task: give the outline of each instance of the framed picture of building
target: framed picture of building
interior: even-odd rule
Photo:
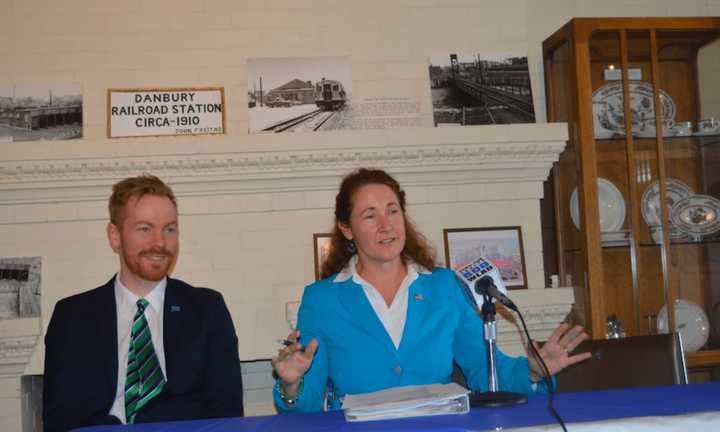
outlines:
[[[83,98],[80,84],[50,85],[16,85],[0,86],[0,143],[12,142],[46,140],[62,140],[81,139],[83,135]]]
[[[314,56],[310,57],[260,57],[247,59],[246,69],[247,75],[248,130],[250,134],[310,132],[347,129],[353,128],[349,119],[350,111],[345,109],[352,101],[351,63],[349,56]]]
[[[313,233],[314,257],[314,268],[315,280],[320,280],[322,266],[329,253],[331,234],[329,233]]]
[[[527,289],[527,280],[522,238],[521,226],[509,226],[504,227],[462,228],[444,229],[443,233],[446,267],[455,270],[466,265],[473,260],[481,256],[491,261],[498,270],[507,289]]]
[[[7,319],[41,317],[41,257],[8,257],[0,259],[0,320]]]

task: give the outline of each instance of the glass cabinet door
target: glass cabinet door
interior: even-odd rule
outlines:
[[[586,326],[590,325],[585,318],[593,312],[592,301],[585,283],[585,275],[587,271],[585,248],[582,232],[578,229],[584,208],[580,203],[578,188],[580,153],[577,140],[570,139],[556,164],[552,175],[557,180],[552,183],[554,202],[555,243],[557,243],[557,271],[559,286],[566,287],[574,287],[575,304],[573,312],[574,320]],[[547,74],[546,84],[554,96],[548,100],[548,110],[554,121],[571,124],[577,122],[577,111],[576,90],[574,84],[574,61],[571,43],[566,39],[559,44],[549,57],[545,59],[545,68],[554,72]]]
[[[660,113],[656,116],[654,95],[658,80],[651,56],[651,32],[647,30],[632,31],[615,29],[593,32],[589,41],[594,146],[597,167],[598,207],[600,222],[600,241],[602,252],[605,317],[608,324],[607,337],[655,333],[657,312],[668,297],[669,291],[664,276],[667,272],[662,250],[663,222],[660,204],[661,200],[658,146],[663,137],[663,119],[669,114],[667,108],[668,96],[660,89]]]
[[[604,293],[605,321],[609,324],[607,335],[612,337],[638,333],[638,319],[635,307],[639,297],[638,288],[637,233],[634,229],[637,215],[632,197],[637,194],[637,180],[634,176],[633,156],[637,145],[634,135],[642,129],[643,135],[649,135],[643,115],[647,112],[638,113],[634,106],[625,103],[634,101],[633,92],[638,80],[629,80],[627,65],[627,34],[617,30],[595,31],[591,36],[588,45],[589,51],[594,148],[597,174],[597,190]],[[633,64],[632,69],[637,71],[638,65]]]
[[[713,98],[720,94],[717,59],[720,54],[717,42],[708,44],[718,36],[717,32],[657,30],[656,55],[658,59],[660,80],[662,85],[673,98],[676,116],[667,122],[672,124],[669,135],[663,142],[663,166],[666,176],[668,232],[668,278],[674,297],[674,327],[665,302],[658,310],[656,328],[660,333],[676,327],[682,337],[691,365],[701,363],[707,356],[720,358],[713,350],[720,347],[717,327],[720,323],[720,279],[718,273],[720,221],[720,142],[720,126],[717,122],[718,104]]]
[[[701,176],[701,189],[703,193],[720,200],[720,39],[715,39],[699,48],[696,54],[698,109],[696,121],[692,126],[695,147],[701,158],[699,168]],[[704,221],[713,225],[704,236],[702,263],[704,270],[703,288],[692,298],[682,289],[678,289],[680,298],[694,300],[708,316],[710,330],[707,343],[705,347],[720,353],[720,232],[715,219],[709,219],[705,216]],[[720,356],[702,352],[692,362],[699,365],[713,365],[720,361]],[[686,223],[687,212],[680,213],[685,207],[680,203],[677,218],[682,224]],[[716,32],[715,37],[720,37]],[[683,271],[678,271],[680,276]]]

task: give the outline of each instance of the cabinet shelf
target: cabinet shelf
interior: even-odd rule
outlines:
[[[711,142],[716,141],[720,142],[720,133],[716,134],[710,135],[699,135],[677,136],[664,136],[662,141],[678,141],[682,140],[691,141],[702,141],[704,142],[709,141]],[[600,143],[607,142],[624,142],[626,138],[622,134],[608,138],[594,138],[595,141]],[[650,141],[656,141],[656,137],[648,137],[632,136],[633,141],[647,142]]]
[[[706,350],[689,353],[687,355],[687,367],[691,369],[696,368],[703,368],[714,367],[720,365],[720,349],[713,349],[711,350]]]
[[[711,244],[720,244],[720,237],[714,237],[701,240],[700,241],[682,240],[672,240],[670,245],[677,246],[698,246],[698,247]],[[622,244],[601,244],[602,249],[615,249],[630,248],[629,240]],[[637,244],[642,248],[649,248],[658,249],[663,245],[648,241],[641,241]],[[579,253],[583,251],[583,249],[575,247],[576,248],[566,248],[563,250],[567,253]]]

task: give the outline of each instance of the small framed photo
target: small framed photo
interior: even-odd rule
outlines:
[[[520,226],[504,227],[468,228],[444,229],[443,233],[446,267],[454,270],[465,265],[479,256],[483,256],[491,261],[498,270],[505,284],[508,289],[527,289],[527,281],[521,229]]]
[[[313,233],[314,255],[314,264],[315,280],[320,280],[320,277],[322,266],[329,253],[331,234],[329,233]]]

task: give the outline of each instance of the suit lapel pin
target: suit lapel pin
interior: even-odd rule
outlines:
[[[425,299],[423,297],[422,294],[418,293],[417,293],[414,295],[414,299],[417,301],[421,301]]]
[[[170,312],[177,312],[181,311],[181,307],[177,305],[171,305],[170,308]]]

